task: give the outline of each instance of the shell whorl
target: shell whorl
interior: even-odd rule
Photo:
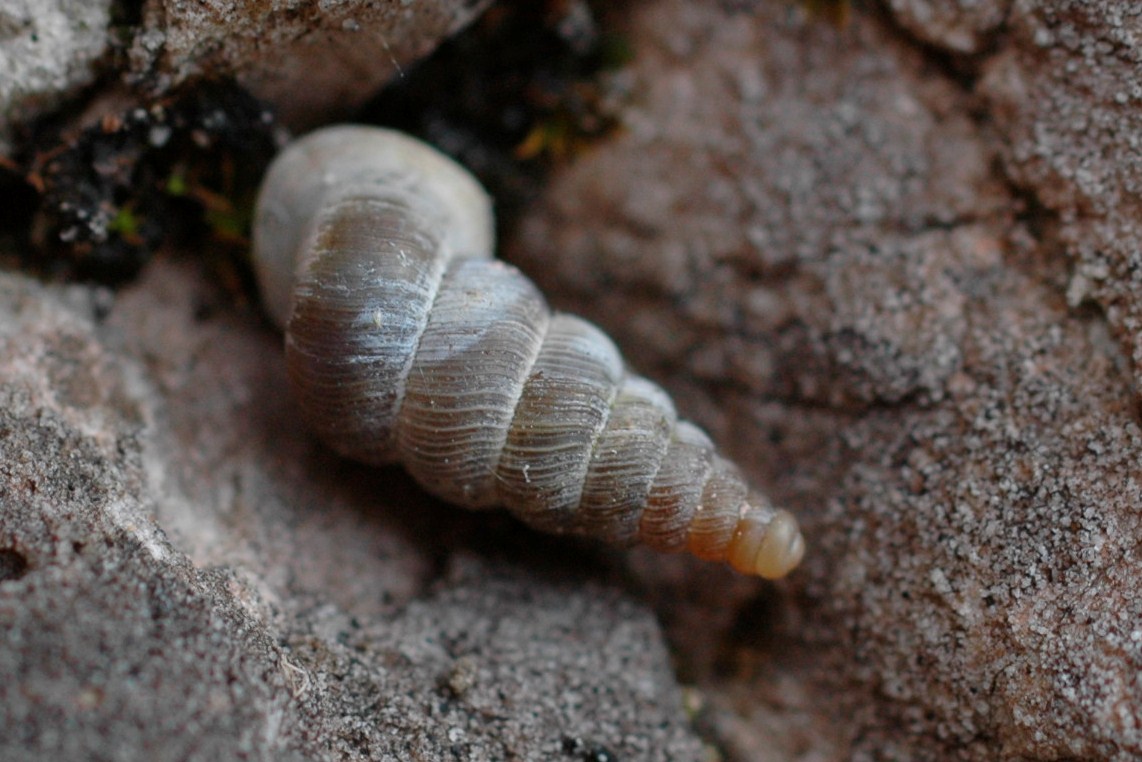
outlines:
[[[703,431],[679,418],[662,388],[628,371],[616,346],[597,327],[573,315],[552,312],[534,284],[515,268],[493,259],[492,207],[486,193],[468,172],[430,147],[399,133],[369,126],[323,129],[292,144],[275,160],[263,184],[256,215],[253,257],[267,311],[286,331],[287,368],[305,421],[323,440],[345,456],[369,463],[400,462],[424,488],[468,509],[502,506],[530,525],[549,532],[582,534],[622,545],[640,542],[663,551],[688,551],[701,558],[729,562],[736,570],[774,579],[797,565],[805,548],[794,518],[749,489],[736,466],[720,456]]]

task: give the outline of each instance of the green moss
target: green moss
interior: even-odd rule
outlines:
[[[188,191],[188,182],[185,174],[181,171],[173,171],[168,177],[163,190],[169,195],[173,197],[179,197],[186,196]]]
[[[111,219],[107,226],[109,232],[117,234],[127,239],[135,239],[139,238],[140,230],[140,221],[135,214],[130,208],[125,206],[120,208]]]

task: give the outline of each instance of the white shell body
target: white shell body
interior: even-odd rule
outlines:
[[[401,463],[429,492],[468,508],[503,506],[530,525],[550,532],[583,534],[617,544],[643,543],[664,551],[688,551],[704,559],[726,561],[741,572],[772,578],[784,575],[798,563],[805,548],[795,520],[748,488],[735,466],[717,454],[708,437],[694,425],[680,420],[662,388],[628,371],[614,343],[595,326],[573,315],[553,313],[533,283],[515,268],[493,259],[493,222],[490,199],[471,174],[434,149],[400,133],[373,127],[345,126],[322,129],[292,144],[274,161],[262,185],[254,231],[255,266],[267,311],[285,329],[288,372],[307,424],[336,451],[367,463]]]

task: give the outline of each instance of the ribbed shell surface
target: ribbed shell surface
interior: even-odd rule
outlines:
[[[289,299],[267,291],[267,305],[288,303],[287,368],[306,421],[325,441],[347,456],[370,463],[399,462],[431,493],[469,508],[505,506],[529,525],[552,532],[584,534],[620,545],[642,542],[663,551],[688,551],[701,558],[726,561],[746,573],[780,576],[799,561],[803,545],[793,518],[750,491],[735,465],[718,455],[708,437],[692,424],[678,420],[671,400],[658,385],[626,371],[616,346],[598,328],[572,315],[553,314],[532,282],[511,266],[490,259],[490,223],[468,218],[471,205],[487,201],[464,170],[401,139],[357,164],[341,156],[308,181],[319,189],[267,190],[258,215],[271,228],[270,241],[295,248],[296,284]],[[308,139],[271,174],[306,183],[305,169],[363,128]],[[292,202],[309,218],[299,220],[287,213]],[[375,132],[367,129],[366,148],[377,144]],[[465,238],[456,238],[454,227],[466,228]],[[405,166],[405,150],[417,155]]]
[[[310,255],[304,259],[299,270],[286,337],[286,361],[293,388],[306,390],[301,406],[307,424],[343,455],[376,465],[399,459],[393,441],[396,419],[417,347],[425,330],[446,264],[438,254],[441,241],[415,212],[400,199],[351,196],[331,202],[317,224]]]
[[[401,462],[420,483],[442,498],[473,508],[499,506],[497,468],[525,380],[539,351],[551,315],[544,300],[534,285],[515,268],[491,260],[454,261],[443,278],[408,376],[399,422],[398,437]]]
[[[624,372],[622,359],[616,346],[598,328],[572,315],[556,314],[550,321],[548,331],[520,397],[498,468],[499,489],[504,505],[535,528],[558,533],[573,531],[577,524],[576,514],[596,443],[610,415],[611,408]]]

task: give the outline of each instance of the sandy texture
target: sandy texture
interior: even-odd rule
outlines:
[[[443,40],[469,22],[489,4],[489,0],[434,0],[429,2],[336,0],[318,3],[299,3],[286,0],[246,0],[236,3],[190,3],[179,0],[147,0],[143,21],[132,48],[133,76],[160,93],[194,76],[234,76],[256,95],[274,106],[283,120],[294,125],[310,125],[351,113],[390,79],[435,48]]]
[[[1093,11],[1016,7],[1001,48],[980,62],[979,84],[860,12],[840,31],[764,3],[740,13],[700,3],[662,2],[636,8],[630,33],[638,52],[625,133],[567,165],[523,225],[510,254],[570,306],[605,323],[650,375],[665,378],[770,491],[806,516],[810,549],[805,570],[790,583],[802,606],[800,628],[755,623],[763,660],[776,652],[792,658],[745,680],[726,680],[735,699],[713,721],[736,759],[770,759],[775,742],[787,758],[1127,759],[1142,754],[1142,596],[1137,595],[1140,490],[1134,476],[1142,447],[1128,359],[1134,345],[1136,227],[1138,110],[1128,84],[1136,71],[1138,19],[1124,2]],[[897,3],[898,21],[954,53],[980,47],[951,28],[988,30],[999,24],[965,3]],[[696,609],[668,622],[680,652],[702,655]],[[806,726],[806,705],[835,722]]]
[[[1066,295],[1069,306],[1097,305],[1132,365],[1135,391],[1141,390],[1142,346],[1137,339],[1142,328],[1142,301],[1138,297],[1142,280],[1142,154],[1139,119],[1142,102],[1142,8],[1131,2],[1087,3],[1054,1],[1039,3],[1015,2],[1009,22],[1010,43],[983,64],[978,88],[1001,136],[1001,156],[1012,181],[1052,213],[1042,233],[1047,250],[1065,253],[1068,268]]]

